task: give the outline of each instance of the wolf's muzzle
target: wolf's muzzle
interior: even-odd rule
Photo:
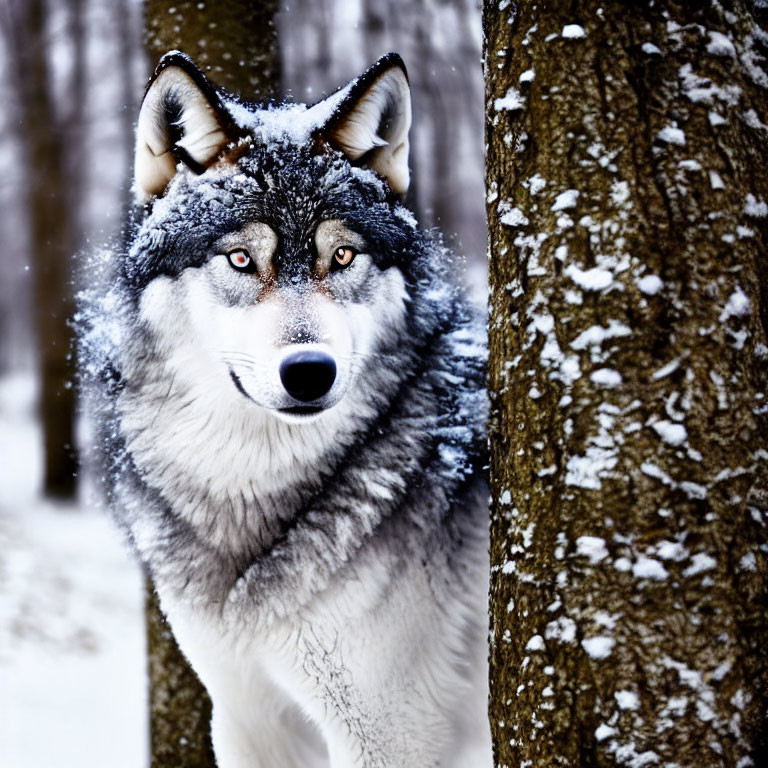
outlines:
[[[337,367],[334,359],[326,353],[314,350],[294,352],[284,359],[280,365],[279,372],[281,381],[287,393],[296,400],[305,403],[309,403],[322,397],[330,391],[336,378]]]

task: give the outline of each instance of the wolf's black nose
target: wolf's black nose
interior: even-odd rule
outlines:
[[[279,369],[280,378],[285,389],[293,398],[302,402],[311,402],[323,396],[331,389],[336,377],[336,365],[334,359],[326,353],[315,351],[299,351],[290,355],[283,360]]]

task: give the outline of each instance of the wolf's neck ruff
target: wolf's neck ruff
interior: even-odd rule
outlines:
[[[106,480],[115,512],[152,575],[175,634],[214,699],[214,743],[220,768],[250,768],[254,765],[411,768],[420,765],[460,768],[489,763],[484,687],[486,570],[484,332],[455,283],[456,261],[435,234],[418,230],[414,217],[398,201],[408,188],[408,132],[411,116],[407,78],[400,58],[392,54],[318,105],[251,106],[218,91],[183,54],[171,53],[160,63],[146,95],[137,130],[136,175],[137,217],[123,247],[98,266],[105,284],[89,292],[83,305],[82,365],[98,398]],[[319,740],[303,732],[312,720],[326,748],[309,759]],[[465,740],[479,732],[479,750],[468,759]]]

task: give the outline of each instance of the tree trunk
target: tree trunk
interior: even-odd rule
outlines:
[[[163,615],[151,579],[146,578],[146,611],[150,690],[150,744],[152,768],[215,768],[216,764],[210,736],[211,702],[205,690],[194,672],[185,660]]]
[[[226,3],[201,4],[192,0],[146,0],[146,46],[153,63],[169,50],[179,49],[190,55],[215,83],[246,98],[266,99],[276,94],[280,83],[279,51],[275,31],[274,17],[279,5],[277,0],[230,0]]]
[[[766,382],[768,375],[768,136],[765,11],[743,0],[713,4],[589,2],[485,2],[487,171],[490,266],[492,569],[491,717],[497,766],[767,766],[768,632],[768,475]]]
[[[278,0],[259,2],[240,0],[218,5],[168,0],[149,0],[146,5],[145,43],[153,64],[168,50],[179,49],[190,55],[214,82],[248,99],[265,99],[275,94],[279,86],[279,53],[273,20]],[[213,768],[215,764],[210,735],[211,704],[206,692],[180,651],[170,629],[161,612],[153,586],[147,579],[146,600],[150,686],[150,736],[152,768]]]
[[[19,125],[19,143],[25,171],[23,193],[28,219],[30,252],[27,258],[34,285],[34,319],[39,348],[40,395],[39,408],[44,444],[44,472],[43,489],[46,495],[69,499],[75,494],[77,463],[74,446],[74,420],[75,402],[73,385],[72,336],[69,323],[73,308],[72,281],[72,258],[79,245],[78,211],[79,169],[71,161],[80,145],[79,134],[72,135],[58,113],[63,112],[83,118],[84,89],[76,83],[62,108],[58,111],[46,41],[46,6],[43,0],[28,0],[10,4],[6,10],[8,28],[4,31],[16,90]],[[82,77],[82,29],[78,0],[70,3],[73,38],[75,76]]]

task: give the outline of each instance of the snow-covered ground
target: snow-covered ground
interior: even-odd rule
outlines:
[[[7,768],[143,768],[147,763],[145,648],[141,576],[108,516],[93,505],[55,505],[40,499],[41,437],[34,415],[34,377],[17,375],[0,379],[0,766]]]

